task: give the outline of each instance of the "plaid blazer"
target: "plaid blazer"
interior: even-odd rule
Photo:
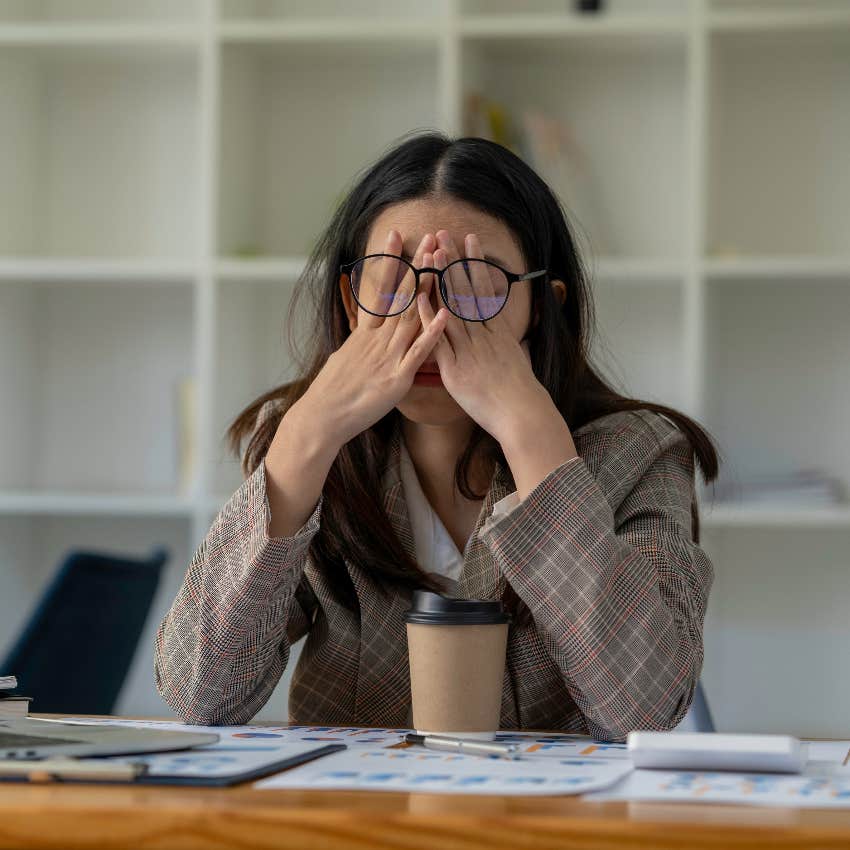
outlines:
[[[503,683],[500,728],[569,730],[621,742],[631,729],[671,729],[685,716],[700,674],[703,658],[702,627],[714,571],[707,555],[692,539],[691,505],[695,497],[693,452],[683,432],[664,417],[646,409],[603,416],[572,432],[579,455],[556,468],[518,505],[491,519],[492,505],[515,489],[509,469],[497,466],[468,547],[456,596],[485,599],[500,598],[507,581],[532,615],[530,626],[510,625]],[[157,689],[167,704],[188,723],[225,725],[247,723],[269,698],[289,659],[291,645],[307,634],[289,689],[290,722],[409,728],[410,684],[404,611],[411,605],[410,592],[397,592],[388,605],[365,564],[345,561],[359,600],[359,614],[338,606],[306,550],[320,526],[323,495],[305,524],[291,538],[268,537],[269,512],[263,461],[223,506],[189,564],[182,586],[156,633],[154,666]],[[382,500],[400,540],[415,560],[415,548],[399,473],[400,433],[391,442]],[[266,402],[258,416],[270,416],[274,402]]]

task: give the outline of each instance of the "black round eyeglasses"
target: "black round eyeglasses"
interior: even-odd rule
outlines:
[[[546,269],[522,274],[511,273],[492,261],[475,258],[462,258],[450,263],[443,269],[430,267],[416,268],[404,258],[389,254],[373,254],[340,266],[340,273],[347,276],[354,297],[360,307],[370,314],[383,317],[398,315],[413,304],[418,291],[420,274],[433,273],[437,275],[442,299],[452,314],[466,321],[486,321],[495,317],[505,306],[512,285],[519,281],[535,279],[547,274]]]

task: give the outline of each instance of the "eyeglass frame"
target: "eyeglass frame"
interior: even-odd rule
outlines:
[[[340,265],[340,274],[346,275],[353,296],[356,302],[365,312],[378,317],[385,318],[400,315],[415,303],[418,293],[420,278],[421,273],[433,273],[437,275],[440,294],[443,301],[450,313],[463,321],[476,322],[490,321],[502,312],[508,301],[512,285],[517,282],[534,279],[547,274],[549,270],[545,269],[521,274],[511,272],[494,262],[483,258],[463,257],[451,262],[443,269],[428,267],[416,268],[408,261],[397,255],[382,253],[376,253],[362,257],[351,262]],[[485,263],[499,269],[506,277],[508,281],[508,287],[504,300],[499,310],[491,316],[485,319],[466,318],[455,313],[449,304],[445,287],[444,273],[455,264],[470,260]],[[354,289],[351,271],[357,264],[372,257],[390,257],[404,263],[413,271],[415,278],[415,285],[410,303],[397,313],[384,314],[373,313],[361,304]]]

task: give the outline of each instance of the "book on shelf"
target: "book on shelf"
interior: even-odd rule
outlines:
[[[567,121],[532,106],[513,111],[502,103],[475,91],[468,91],[464,97],[463,135],[481,137],[502,145],[525,161],[549,184],[584,235],[592,240],[592,253],[617,253],[618,246],[614,242],[599,183],[594,171],[592,158]]]
[[[0,676],[0,719],[22,718],[28,716],[30,702],[32,698],[14,692],[18,685],[16,677],[12,675]]]
[[[177,472],[177,486],[178,492],[185,495],[191,491],[195,475],[197,458],[196,453],[197,407],[196,382],[192,375],[181,378],[176,382],[175,393]]]

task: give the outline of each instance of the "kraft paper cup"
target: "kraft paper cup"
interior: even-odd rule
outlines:
[[[417,733],[446,735],[474,739],[492,740],[499,726],[508,629],[510,618],[498,601],[456,599],[425,591],[414,591],[412,608],[405,613],[410,667],[413,725]]]

